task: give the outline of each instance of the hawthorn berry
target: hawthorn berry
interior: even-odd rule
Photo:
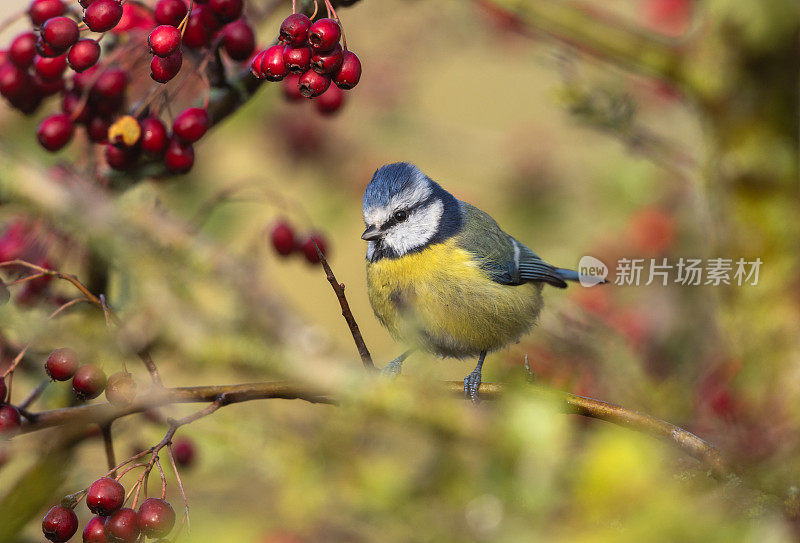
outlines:
[[[60,348],[51,352],[45,363],[45,371],[50,378],[56,381],[65,381],[71,379],[74,375],[78,367],[78,361],[76,352],[68,348]]]
[[[36,54],[36,45],[37,37],[34,32],[24,32],[13,39],[7,52],[8,59],[21,68],[25,68],[31,65]]]
[[[92,97],[111,101],[122,97],[128,84],[128,76],[126,72],[121,69],[115,68],[108,68],[98,77],[91,90]]]
[[[314,100],[315,105],[317,110],[322,114],[328,115],[334,113],[340,109],[344,101],[344,91],[335,85],[331,85],[325,92]]]
[[[58,57],[46,58],[37,55],[34,60],[34,67],[36,71],[42,78],[51,80],[56,79],[60,80],[67,65],[66,55],[56,56]]]
[[[179,49],[165,58],[154,56],[151,62],[151,78],[157,82],[162,83],[166,83],[176,76],[181,69],[183,57],[181,50]]]
[[[170,140],[165,151],[164,160],[165,165],[170,173],[177,174],[183,174],[190,171],[194,163],[194,150],[191,143],[187,143],[178,138],[173,137]]]
[[[87,523],[82,533],[82,537],[83,543],[106,543],[107,540],[105,530],[105,518],[101,516],[95,516]]]
[[[125,489],[119,482],[109,477],[103,477],[94,481],[89,488],[86,497],[86,502],[89,509],[94,514],[105,517],[111,515],[122,507],[125,497]]]
[[[33,0],[30,5],[28,12],[32,25],[38,27],[51,18],[63,15],[65,11],[65,6],[62,0]]]
[[[173,456],[177,464],[183,467],[188,467],[193,464],[196,454],[196,447],[194,443],[190,438],[182,437],[174,440],[171,446]]]
[[[301,13],[295,13],[290,15],[282,22],[279,35],[282,42],[287,45],[298,47],[306,44],[308,39],[308,31],[312,24],[309,18],[305,15]]]
[[[120,0],[93,0],[91,4],[86,8],[83,19],[87,26],[94,32],[100,33],[108,31],[114,28],[119,22],[123,14],[123,8]]]
[[[206,109],[194,107],[186,109],[176,117],[172,127],[172,131],[174,135],[189,143],[193,143],[197,141],[205,134],[209,127],[210,120]]]
[[[242,13],[244,5],[244,0],[209,0],[207,5],[220,21],[227,23],[238,19]]]
[[[41,28],[41,36],[44,45],[46,45],[59,55],[77,42],[79,37],[79,31],[77,23],[73,20],[64,16],[60,16],[49,19],[45,22]],[[41,56],[53,56],[50,54],[44,54]],[[40,54],[44,53],[40,50]]]
[[[21,418],[17,408],[9,404],[0,404],[0,439],[8,439],[14,437],[19,432],[21,424]]]
[[[42,522],[42,531],[47,539],[55,543],[63,543],[67,541],[77,532],[78,526],[78,520],[77,516],[73,510],[59,505],[51,508],[45,516]]]
[[[179,29],[170,25],[161,25],[153,29],[149,36],[148,41],[151,52],[159,57],[168,57],[180,47],[181,39],[181,33]]]
[[[333,77],[333,81],[340,89],[352,89],[357,85],[360,79],[362,70],[360,59],[356,54],[348,50],[344,50],[342,64],[338,71]]]
[[[28,92],[31,84],[31,78],[28,73],[11,62],[7,62],[0,67],[0,93],[11,101],[22,96]]]
[[[255,35],[253,29],[244,20],[237,20],[226,25],[223,29],[223,47],[226,53],[232,60],[239,61],[243,61],[249,58],[253,53],[255,46]]]
[[[108,133],[111,123],[108,119],[100,115],[93,115],[86,124],[87,134],[90,140],[94,143],[100,144],[108,142]]]
[[[136,161],[140,155],[140,146],[133,147],[115,146],[111,144],[108,144],[105,149],[105,156],[107,164],[113,169],[119,171],[124,171],[129,169]]]
[[[311,66],[312,52],[311,48],[307,46],[293,47],[288,45],[284,48],[283,55],[285,64],[289,72],[296,74],[301,74],[308,70]]]
[[[307,98],[311,98],[319,96],[327,90],[332,80],[327,76],[318,73],[313,70],[309,70],[300,76],[298,83],[298,88],[301,95]]]
[[[263,50],[256,54],[253,58],[251,62],[251,72],[255,77],[259,79],[263,79],[265,74],[261,71],[263,59],[266,53],[266,50]]]
[[[113,373],[109,378],[105,391],[106,398],[112,405],[121,406],[129,405],[135,397],[136,393],[136,384],[131,374],[125,371]]]
[[[65,87],[65,81],[61,78],[49,79],[43,78],[40,74],[35,74],[32,79],[33,86],[32,93],[41,98],[47,97],[62,92]]]
[[[313,23],[308,31],[308,41],[315,51],[328,51],[332,49],[338,44],[341,37],[341,27],[335,20],[328,18],[322,18]]]
[[[37,137],[39,142],[47,151],[54,152],[64,147],[72,138],[74,126],[72,121],[68,115],[61,113],[46,117],[39,125],[37,129]]]
[[[175,521],[175,512],[171,505],[165,500],[158,498],[147,498],[140,506],[137,516],[138,524],[140,531],[150,538],[163,537],[167,535],[173,528]]]
[[[0,404],[4,403],[5,401],[6,396],[7,392],[7,387],[5,381],[3,377],[0,377]]]
[[[261,72],[266,79],[270,81],[280,81],[287,75],[288,71],[283,55],[284,45],[275,45],[265,50],[261,65]]]
[[[311,59],[311,68],[318,73],[325,75],[329,75],[338,72],[343,62],[342,48],[337,44],[332,50],[324,52],[315,52]]]
[[[169,25],[177,27],[185,17],[188,11],[187,5],[184,0],[159,0],[155,6],[153,14],[156,22],[161,25]]]
[[[93,364],[85,364],[77,369],[72,381],[73,390],[79,399],[84,400],[94,399],[102,393],[106,385],[107,379],[105,373],[100,368]]]
[[[162,122],[156,117],[147,117],[140,122],[141,130],[140,144],[143,151],[152,155],[161,155],[166,148],[168,141],[168,136],[166,128]]]
[[[304,97],[300,94],[298,86],[300,75],[296,74],[289,74],[283,81],[283,94],[287,101],[292,102],[301,100]]]
[[[317,250],[317,246],[323,255],[327,256],[327,245],[324,238],[320,234],[314,233],[309,235],[301,245],[300,247],[306,258],[309,263],[315,264],[320,262],[320,258]]]
[[[215,15],[210,10],[208,6],[196,3],[184,29],[183,42],[187,47],[196,48],[202,47],[208,44],[216,31],[219,30],[220,25]]]
[[[279,221],[273,228],[271,232],[271,239],[273,247],[278,254],[286,256],[292,253],[296,247],[294,232],[290,224],[285,221]]]
[[[89,38],[83,38],[71,47],[67,56],[67,60],[71,68],[75,71],[80,73],[96,64],[101,54],[101,47],[97,41]]]
[[[137,514],[132,508],[121,508],[107,518],[105,522],[105,530],[108,543],[133,543],[138,539],[140,532],[138,525]]]

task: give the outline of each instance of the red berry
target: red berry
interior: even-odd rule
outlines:
[[[255,77],[259,79],[263,79],[265,74],[261,71],[263,59],[266,53],[265,49],[254,56],[251,62],[251,72]]]
[[[111,100],[122,98],[128,83],[128,77],[126,72],[117,68],[108,68],[98,77],[91,90],[92,96],[96,98]]]
[[[101,516],[95,516],[87,523],[83,531],[82,536],[83,543],[106,543],[107,541],[105,530],[105,518]]]
[[[40,26],[50,18],[56,17],[64,14],[65,10],[65,6],[61,0],[33,0],[29,8],[28,14],[34,27]]]
[[[275,45],[265,50],[261,66],[261,71],[266,79],[270,81],[280,81],[287,75],[288,71],[283,55],[284,45]]]
[[[306,44],[308,39],[308,31],[311,26],[311,22],[309,18],[303,14],[299,13],[295,13],[287,17],[282,23],[280,29],[280,39],[286,44],[291,46],[298,47]]]
[[[151,60],[151,78],[157,82],[162,83],[166,83],[176,76],[181,69],[183,56],[181,50],[179,49],[167,57],[163,58],[156,56]]]
[[[249,58],[253,53],[255,46],[255,35],[253,29],[244,20],[238,20],[226,25],[223,30],[223,46],[227,55],[233,60],[238,61],[243,61]]]
[[[178,138],[172,137],[167,146],[164,157],[164,162],[169,172],[175,174],[184,174],[192,169],[194,162],[194,150],[191,143],[187,143]]]
[[[82,99],[80,94],[76,92],[68,92],[63,95],[61,111],[69,116],[76,123],[84,123],[88,121],[90,111],[86,104],[82,102]]]
[[[101,54],[101,48],[99,44],[96,40],[86,38],[80,40],[71,47],[67,56],[67,60],[71,68],[77,72],[82,72],[96,64]]]
[[[319,234],[312,234],[302,243],[301,248],[308,262],[313,264],[321,262],[317,250],[317,246],[322,254],[327,256],[327,245],[323,237]]]
[[[332,49],[338,44],[341,37],[341,28],[335,20],[328,18],[324,18],[318,20],[312,24],[308,31],[308,40],[315,51],[327,51]]]
[[[125,371],[120,371],[109,376],[105,392],[106,399],[112,404],[118,406],[125,406],[131,404],[135,397],[136,393],[136,384],[131,374]]]
[[[176,27],[168,25],[161,25],[152,30],[149,36],[148,42],[152,53],[160,57],[168,57],[180,47],[181,39],[181,32]]]
[[[34,67],[37,73],[44,79],[61,79],[64,71],[67,65],[66,55],[63,55],[51,58],[47,58],[36,56],[34,62]]]
[[[105,155],[106,161],[111,168],[118,171],[124,171],[129,169],[137,160],[140,154],[140,147],[136,146],[135,147],[115,146],[111,144],[108,144],[105,149]]]
[[[326,91],[330,85],[331,81],[329,77],[318,73],[313,70],[309,70],[302,74],[298,82],[298,88],[301,95],[307,98],[312,98],[320,95]]]
[[[139,528],[145,535],[151,538],[162,537],[166,536],[173,528],[175,521],[175,512],[171,505],[165,500],[158,498],[147,498],[141,505],[137,514]]]
[[[274,226],[271,233],[271,241],[276,252],[281,255],[286,256],[292,253],[296,247],[295,238],[293,230],[289,223],[282,221]]]
[[[107,518],[105,524],[106,535],[108,543],[134,543],[139,537],[139,529],[138,525],[137,514],[133,509],[127,508],[122,508]]]
[[[108,143],[108,132],[111,125],[111,121],[104,117],[99,115],[95,115],[90,118],[86,124],[87,134],[89,138],[92,142],[97,144]]]
[[[357,85],[361,76],[362,69],[360,60],[356,54],[350,51],[345,50],[343,53],[343,60],[340,68],[333,78],[333,82],[341,89],[351,89]]]
[[[83,20],[91,31],[100,33],[108,31],[114,28],[119,22],[122,17],[123,12],[123,8],[120,0],[94,0],[85,10]]]
[[[45,45],[49,46],[53,51],[60,54],[76,43],[79,37],[79,31],[77,23],[73,20],[64,16],[59,16],[47,20],[41,28],[41,36]],[[42,56],[52,56],[47,53]]]
[[[182,0],[159,0],[156,5],[154,11],[154,17],[156,22],[161,25],[169,25],[177,27],[185,17],[188,11],[186,3]]]
[[[293,47],[287,45],[284,49],[283,55],[285,64],[289,72],[296,74],[301,74],[308,70],[311,66],[312,50],[309,46]]]
[[[208,5],[212,12],[217,16],[219,20],[226,23],[233,21],[241,16],[243,9],[243,0],[209,0]]]
[[[78,363],[77,354],[72,349],[66,348],[59,348],[50,353],[45,363],[45,371],[51,379],[58,381],[65,381],[71,379],[74,375],[78,367]]]
[[[4,378],[0,377],[0,404],[4,403],[6,398],[7,391],[7,387]]]
[[[106,385],[107,380],[104,372],[98,367],[92,364],[85,364],[77,369],[72,381],[73,389],[74,393],[82,400],[94,399],[102,393]]]
[[[140,122],[141,132],[140,143],[143,151],[152,155],[161,155],[164,151],[167,145],[168,139],[167,131],[163,123],[156,117],[147,117]]]
[[[108,516],[119,510],[122,506],[125,498],[125,488],[117,481],[108,477],[103,477],[96,480],[90,485],[86,498],[86,502],[89,509],[92,513],[101,516]]]
[[[13,406],[9,404],[2,404],[0,407],[0,439],[9,439],[15,436],[19,432],[21,424],[21,418],[18,410]]]
[[[195,5],[184,30],[183,43],[188,47],[197,48],[202,47],[208,44],[220,25],[214,14],[205,5]]]
[[[311,60],[311,68],[318,73],[325,75],[328,75],[337,73],[343,62],[342,48],[337,44],[332,50],[324,52],[315,52]]]
[[[33,61],[36,54],[36,47],[37,35],[33,32],[25,32],[14,38],[11,43],[8,50],[8,58],[18,66],[24,68],[30,66]]]
[[[297,101],[303,98],[299,91],[298,85],[300,77],[298,74],[288,74],[283,82],[283,94],[287,101],[292,102]]]
[[[183,467],[189,467],[194,461],[196,454],[194,442],[188,438],[184,437],[182,438],[178,438],[173,441],[172,448],[173,456],[177,464]]]
[[[48,151],[53,152],[62,148],[71,140],[73,132],[73,123],[68,115],[62,113],[53,115],[44,119],[39,125],[37,129],[37,137],[40,144]]]
[[[77,532],[78,526],[78,520],[75,512],[71,509],[59,505],[51,508],[45,516],[42,522],[42,530],[46,538],[55,543],[63,543],[67,541]]]
[[[172,127],[173,134],[181,138],[183,141],[191,143],[198,141],[208,130],[210,121],[207,110],[195,107],[186,109],[176,117]]]
[[[0,94],[11,100],[20,97],[29,91],[31,83],[31,78],[26,71],[20,68],[11,62],[7,62],[0,67]]]
[[[40,74],[36,73],[33,78],[33,93],[38,95],[42,98],[51,96],[59,93],[63,91],[65,87],[65,83],[62,78],[50,79],[43,78]]]
[[[335,85],[331,85],[325,92],[314,100],[317,110],[323,114],[330,114],[334,113],[340,109],[344,100],[344,91],[343,91]]]

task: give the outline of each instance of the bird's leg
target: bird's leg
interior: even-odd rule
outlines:
[[[381,374],[386,377],[395,378],[400,375],[402,368],[403,363],[414,350],[415,349],[411,349],[406,351],[391,361],[385,366],[380,370]]]
[[[474,370],[464,378],[464,390],[466,398],[476,405],[478,402],[478,393],[482,378],[481,371],[482,373],[482,368],[486,355],[486,351],[481,351],[478,362]]]

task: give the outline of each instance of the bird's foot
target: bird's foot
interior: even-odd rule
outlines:
[[[481,369],[477,368],[464,378],[464,391],[466,399],[476,405],[480,403],[479,396],[479,388],[482,381]]]
[[[396,358],[391,361],[385,366],[380,370],[381,375],[392,379],[396,378],[400,375],[402,370],[402,366],[404,362],[412,352],[412,349],[403,353]]]

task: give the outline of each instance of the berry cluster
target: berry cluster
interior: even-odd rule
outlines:
[[[61,348],[53,351],[48,357],[45,363],[45,371],[50,378],[56,381],[66,381],[72,379],[72,389],[79,400],[88,400],[96,398],[105,390],[108,380],[103,370],[93,364],[85,364],[79,366],[77,354],[69,348]]]
[[[84,543],[135,543],[140,537],[159,538],[167,536],[173,529],[176,517],[173,507],[163,498],[149,498],[143,501],[137,511],[124,505],[126,497],[125,489],[119,481],[108,477],[103,477],[94,481],[86,491],[85,497],[88,508],[95,516],[86,524],[82,535]],[[58,505],[51,508],[45,516],[42,523],[42,529],[46,538],[55,543],[67,542],[77,531],[79,526],[78,518],[73,509],[64,505]]]
[[[342,89],[352,89],[358,84],[361,74],[361,62],[356,54],[348,50],[338,18],[322,18],[314,22],[302,13],[293,13],[281,23],[278,43],[260,52],[252,59],[251,70],[255,77],[272,81],[285,81],[284,94],[291,99],[297,97],[318,98],[318,109],[323,113],[332,113],[341,107],[343,99]],[[329,4],[329,14],[336,16]]]
[[[142,4],[115,0],[79,0],[83,10],[81,25],[64,0],[31,0],[28,13],[32,29],[15,36],[6,51],[0,51],[0,93],[11,106],[26,114],[34,114],[48,97],[60,95],[61,112],[45,117],[37,128],[37,140],[46,151],[56,152],[68,145],[79,127],[83,127],[89,142],[105,145],[105,162],[114,170],[128,170],[143,158],[150,162],[161,162],[170,174],[188,173],[194,162],[193,144],[205,133],[210,123],[207,107],[187,109],[175,119],[170,133],[158,113],[165,105],[155,108],[158,87],[151,89],[146,97],[137,97],[136,109],[129,108],[129,91],[138,90],[131,84],[138,81],[136,59],[147,41],[154,56],[150,64],[152,78],[159,83],[170,81],[180,71],[185,51],[195,64],[205,66],[219,48],[233,63],[249,60],[255,48],[255,32],[243,18],[244,0],[158,0],[152,10]],[[98,33],[125,34],[125,39],[105,40],[101,49],[101,38],[81,37],[86,30]]]
[[[321,262],[317,250],[317,246],[322,254],[327,256],[327,243],[324,237],[318,233],[310,233],[305,236],[298,237],[295,233],[291,225],[285,220],[281,220],[272,227],[271,234],[271,241],[274,249],[280,256],[288,256],[294,253],[302,253],[309,263],[314,264]]]
[[[49,254],[49,248],[53,244],[55,236],[41,224],[22,218],[15,218],[9,222],[5,230],[0,235],[0,262],[5,262],[20,259],[30,262],[43,268],[52,269],[52,264]],[[51,276],[42,276],[31,280],[25,280],[22,290],[15,297],[15,302],[23,305],[37,301],[48,295],[47,288],[51,282]],[[19,267],[8,267],[4,269],[17,278],[29,274],[29,270]]]

